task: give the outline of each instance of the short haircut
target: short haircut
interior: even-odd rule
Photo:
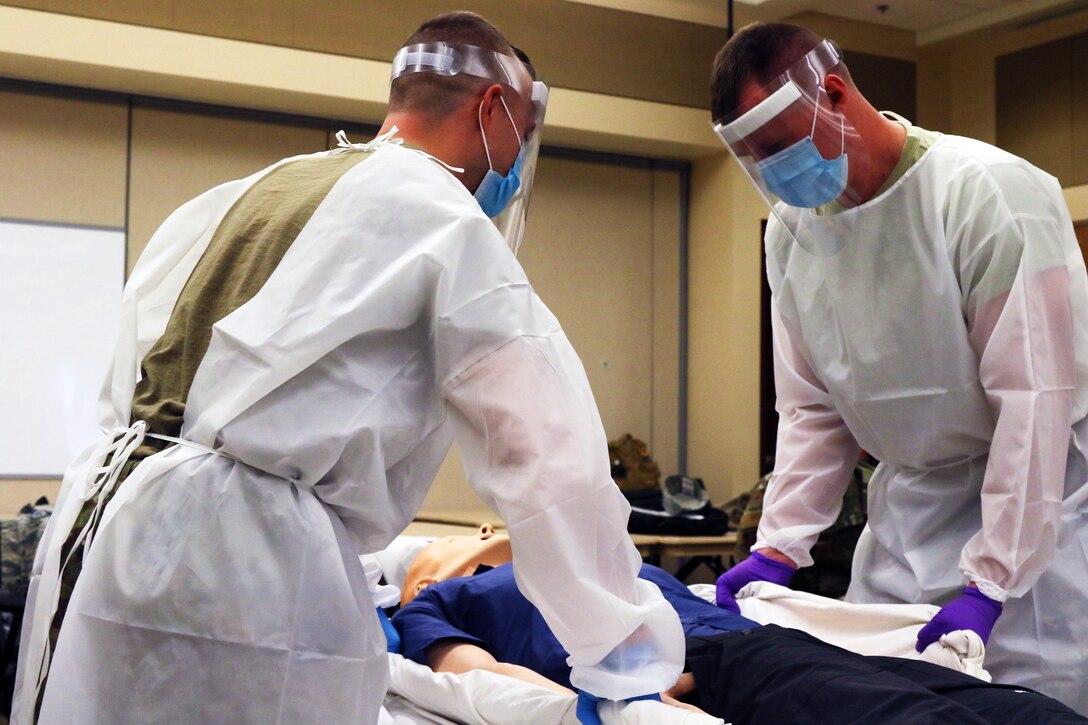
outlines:
[[[740,103],[740,93],[748,82],[753,81],[762,86],[783,73],[824,39],[804,27],[782,23],[755,23],[745,27],[734,35],[717,54],[714,63],[711,82],[712,98],[711,110],[714,121],[735,113]],[[845,63],[840,63],[834,70],[848,82],[852,82]]]
[[[466,99],[491,83],[487,80],[465,75],[443,76],[433,73],[422,72],[401,76],[392,82],[389,101],[390,111],[406,111],[423,114],[433,118],[440,118],[452,112]],[[529,66],[530,74],[536,77],[527,55],[513,46],[500,30],[478,14],[466,11],[459,11],[438,16],[427,21],[405,40],[401,47],[425,43],[445,43],[453,45],[470,45],[519,58]]]

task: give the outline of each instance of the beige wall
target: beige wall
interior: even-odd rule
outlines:
[[[629,433],[646,442],[665,475],[677,471],[679,333],[677,315],[679,296],[679,172],[653,167],[649,162],[620,165],[585,159],[544,157],[539,161],[526,240],[518,256],[536,291],[557,317],[584,364],[609,439]],[[460,458],[456,452],[446,462],[424,506],[428,508],[461,508],[478,505],[465,480]]]
[[[125,226],[125,206],[128,112],[128,103],[84,94],[65,98],[52,93],[33,92],[0,85],[0,170],[0,219],[45,220],[74,224],[120,228]],[[59,481],[51,479],[0,480],[0,515],[10,514],[44,494],[53,503],[59,489]]]
[[[647,441],[667,473],[675,471],[678,457],[679,263],[680,171],[645,161],[616,163],[580,158],[541,158],[523,260],[534,286],[556,313],[585,362],[609,437],[631,433]],[[14,85],[0,91],[0,164],[19,173],[6,174],[0,190],[0,217],[124,227],[127,219],[130,270],[155,228],[179,205],[216,184],[254,172],[283,157],[328,148],[329,122],[142,99],[105,100],[62,89],[44,90]],[[55,501],[58,480],[6,480],[0,483],[0,515],[9,514],[43,494]],[[428,505],[461,508],[473,502],[455,453],[444,468]],[[15,181],[28,175],[39,184],[29,188]]]
[[[147,95],[163,95],[180,99],[373,122],[381,119],[388,64],[313,52],[9,8],[0,5],[0,75]],[[543,137],[546,143],[655,157],[692,159],[708,156],[725,165],[720,145],[706,125],[706,111],[554,87]],[[706,397],[695,393],[688,397],[694,413],[688,435],[705,441],[705,465],[694,459],[689,469],[721,490],[736,479],[739,487],[749,481],[758,455],[756,441],[758,357],[735,347],[725,376],[713,345],[694,337],[689,350],[695,362],[691,377],[694,390],[736,390],[736,395],[700,419]],[[726,295],[733,302],[727,329],[708,327],[704,340],[724,340],[739,332],[741,340],[758,340],[758,297],[750,301],[749,289],[758,289],[758,255],[731,259],[730,236],[721,237],[720,217],[732,210],[704,193],[691,213],[709,215],[709,222],[691,238],[702,245],[706,270],[716,265],[712,250],[717,249],[731,267],[727,287],[701,288],[697,279],[692,289],[692,319],[700,318],[701,300]],[[142,247],[156,217],[212,179],[190,169],[170,169],[133,158],[134,194],[142,198],[130,212],[132,251]],[[647,433],[666,472],[671,471],[678,439],[674,424],[677,362],[655,345],[653,361],[652,422]],[[648,324],[655,339],[669,338],[680,324],[673,316],[679,302],[668,293],[669,277],[678,273],[676,254],[654,247],[653,309],[659,311]],[[675,178],[653,182],[654,225],[671,226],[670,213],[659,208],[671,195],[662,186],[676,186]],[[245,150],[261,139],[233,132],[226,123],[222,132],[236,143],[223,142],[218,148]],[[134,148],[144,148],[142,126],[156,123],[154,115],[137,109],[134,127]],[[182,183],[178,187],[158,188],[155,179],[176,174]],[[200,135],[204,121],[195,121],[193,130],[178,129],[173,133]],[[211,162],[214,168],[235,163],[230,153]],[[148,149],[168,161],[169,148]],[[262,151],[249,155],[256,166]],[[249,171],[235,165],[230,174]],[[292,135],[295,131],[281,130],[274,135]],[[607,375],[597,385],[609,386]]]
[[[1082,32],[1088,31],[1088,13],[1079,13],[1026,28],[998,27],[919,48],[917,55],[920,75],[919,92],[919,122],[936,130],[968,136],[992,143],[996,142],[995,61],[998,56]]]
[[[768,211],[749,180],[726,153],[696,161],[693,167],[689,251],[689,404],[688,474],[705,479],[713,501],[719,504],[753,485],[759,476],[761,222]]]
[[[694,164],[690,216],[689,473],[705,477],[718,501],[750,485],[758,471],[759,220],[766,214],[708,131],[702,110],[612,97],[604,93],[555,87],[544,141],[573,147],[693,160]],[[312,52],[8,9],[0,7],[0,75],[265,109],[374,122],[382,113],[387,64]],[[996,55],[1088,29],[1084,13],[1019,31],[993,30],[948,42],[918,47],[909,33],[813,14],[793,18],[857,51],[917,62],[918,122],[927,127],[993,141],[995,134],[993,61]],[[1075,219],[1088,221],[1088,187],[1065,190]],[[654,361],[654,406],[667,396],[660,395],[667,365]],[[666,436],[657,423],[650,433],[660,445]],[[655,275],[655,309],[662,298],[656,287],[668,275]],[[655,318],[653,335],[659,339],[663,315]],[[562,41],[541,36],[540,43]],[[654,412],[655,422],[668,419]],[[133,224],[152,225],[132,217]]]
[[[128,219],[128,266],[130,271],[155,230],[174,209],[215,185],[252,174],[287,156],[327,149],[327,124],[323,122],[279,119],[192,106],[138,100],[133,103],[131,153],[131,188]]]
[[[702,108],[707,100],[707,74],[712,58],[727,36],[723,28],[692,24],[561,0],[474,0],[464,5],[490,19],[532,57],[542,76],[550,85],[597,94],[606,94]],[[460,6],[431,0],[397,0],[393,2],[360,2],[356,0],[251,0],[228,2],[217,0],[186,0],[182,2],[135,2],[123,0],[6,0],[6,5],[246,42],[341,56],[389,61],[407,36],[425,19]]]
[[[1063,190],[1066,202],[1068,206],[1073,220],[1075,224],[1081,224],[1088,223],[1088,185],[1072,187]]]
[[[16,8],[0,4],[0,77],[98,89],[114,92],[377,124],[384,117],[391,63],[361,58]],[[543,138],[546,144],[659,158],[688,158],[717,151],[717,142],[706,125],[706,110],[581,90],[576,87],[552,86]],[[565,35],[551,38],[567,52]],[[686,51],[680,35],[676,52]]]
[[[1088,184],[1088,95],[1084,89],[1084,79],[1088,74],[1088,32],[999,56],[996,71],[996,132],[998,145],[1055,175],[1064,186]]]
[[[82,133],[96,122],[95,112],[36,110],[22,99],[2,106],[13,114],[33,116],[4,122],[12,168],[42,169],[40,189],[53,182],[50,199],[34,197],[34,189],[18,189],[40,206],[22,217],[56,219],[53,198],[98,210],[113,209],[113,225],[125,224],[125,170],[132,172],[127,216],[131,266],[153,229],[172,208],[214,183],[249,173],[282,156],[327,147],[322,129],[295,118],[271,117],[147,101],[147,95],[346,120],[345,125],[382,119],[389,64],[0,6],[0,76],[134,94],[131,129],[131,168],[126,167],[128,100],[117,101],[117,182],[105,184],[65,169],[55,174],[25,150],[53,144],[54,155],[66,161],[86,151]],[[550,284],[543,269],[532,271],[545,298],[572,308],[561,317],[575,341],[582,340],[609,434],[633,431],[652,444],[667,473],[674,470],[678,456],[678,259],[677,173],[622,169],[618,180],[598,164],[580,174],[567,170],[555,208],[570,227],[557,237],[580,264],[572,269],[583,274],[593,263],[621,277],[637,270],[637,278],[610,285],[628,293],[601,315],[599,298],[606,287],[580,282],[579,290],[599,297],[571,305],[574,275],[557,274]],[[628,154],[683,157],[718,149],[701,110],[613,97],[566,88],[553,88],[544,142]],[[13,510],[36,490],[55,491],[56,481],[7,485],[13,503],[0,502],[0,513]],[[451,505],[464,506],[464,482],[455,459],[443,470]],[[586,220],[613,235],[581,247],[575,232]],[[604,216],[592,212],[595,199],[611,190],[619,205]],[[29,146],[7,129],[25,129],[39,140]],[[546,193],[535,200],[533,219],[541,219],[546,202]],[[611,399],[633,379],[639,384],[620,401]],[[114,200],[105,206],[92,200],[96,190]],[[592,319],[586,331],[579,331],[578,318]],[[623,308],[622,325],[608,321]],[[68,119],[69,126],[53,122],[58,115]],[[68,216],[62,218],[88,223],[86,217]],[[560,173],[568,161],[551,164]],[[73,142],[55,143],[54,135]],[[577,178],[593,180],[578,187]]]
[[[996,59],[1003,55],[1088,31],[1088,13],[1081,12],[1026,28],[1015,29],[997,28],[920,48],[918,52],[919,82],[919,123],[935,130],[968,136],[992,143],[997,143]],[[1088,221],[1088,185],[1065,188],[1065,196],[1075,223]],[[1032,129],[1033,143],[1061,144],[1066,134],[1049,135],[1037,129]]]
[[[59,97],[52,93],[32,92],[0,85],[0,170],[0,217],[31,220],[44,218],[58,222],[120,228],[125,226],[125,212],[128,106],[126,102],[95,97]],[[79,194],[69,193],[74,189],[81,190]]]

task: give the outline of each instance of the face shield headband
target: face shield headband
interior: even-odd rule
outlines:
[[[532,75],[528,67],[515,56],[501,54],[475,46],[440,43],[425,43],[406,46],[400,49],[393,59],[391,81],[406,75],[422,72],[432,73],[442,76],[468,75],[508,86],[520,96],[531,95]]]
[[[393,81],[403,76],[422,72],[445,76],[468,75],[506,86],[521,98],[528,98],[532,103],[535,120],[534,132],[522,143],[517,172],[520,182],[512,194],[505,197],[504,209],[492,219],[506,239],[509,246],[516,254],[523,238],[529,199],[533,183],[548,97],[548,88],[543,82],[534,81],[529,67],[515,56],[498,53],[475,46],[440,43],[425,43],[406,46],[400,49],[394,58],[391,76]]]

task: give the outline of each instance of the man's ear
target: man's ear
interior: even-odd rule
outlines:
[[[837,111],[841,111],[844,104],[848,103],[850,96],[850,85],[840,76],[832,73],[825,76],[823,83],[824,90],[828,98],[832,104],[832,108]]]
[[[481,120],[486,126],[493,115],[497,113],[504,114],[501,101],[503,90],[501,85],[497,84],[491,84],[485,91],[482,100],[482,107]]]
[[[414,594],[416,597],[420,593],[426,588],[430,585],[435,583],[438,581],[434,578],[424,578],[416,582],[414,589]]]

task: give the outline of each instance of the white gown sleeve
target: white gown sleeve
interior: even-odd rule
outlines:
[[[841,509],[843,499],[860,452],[858,444],[835,408],[826,389],[812,370],[782,319],[777,306],[772,299],[773,357],[779,421],[775,468],[766,492],[756,541],[752,548],[772,547],[787,555],[801,567],[813,564],[810,552],[820,533],[834,523]]]
[[[636,578],[642,561],[625,530],[630,507],[611,479],[605,434],[582,365],[561,329],[547,335],[519,336],[473,364],[445,386],[451,417],[473,489],[500,513],[510,532],[518,587],[536,605],[562,645],[569,651],[573,686],[612,700],[668,689],[681,673],[684,654],[683,632],[676,613],[653,584]]]
[[[979,356],[980,379],[996,423],[982,489],[982,529],[967,542],[960,561],[961,570],[988,596],[999,601],[1024,594],[1050,564],[1056,547],[1076,382],[1076,362],[1070,275],[1078,271],[1069,262],[1072,251],[1078,255],[1064,203],[1055,202],[1038,179],[1024,175],[1013,178],[1025,188],[1015,189],[1016,207],[985,230],[985,221],[966,224],[975,238],[959,243],[963,251],[959,272],[971,344]]]

